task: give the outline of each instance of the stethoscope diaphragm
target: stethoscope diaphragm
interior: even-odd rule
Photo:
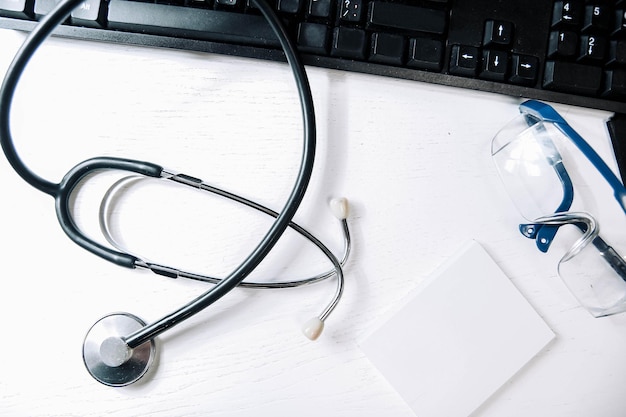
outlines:
[[[129,313],[113,313],[102,318],[93,325],[87,333],[83,346],[83,359],[89,373],[98,381],[108,386],[119,387],[128,385],[137,381],[146,373],[153,361],[156,353],[155,341],[152,339],[135,348],[130,348],[126,343],[124,337],[146,326],[145,322],[139,318]]]

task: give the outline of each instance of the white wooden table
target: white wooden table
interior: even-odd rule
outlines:
[[[324,416],[413,416],[412,411],[364,356],[357,343],[376,321],[471,238],[481,243],[556,334],[555,340],[487,401],[474,416],[622,417],[626,409],[626,314],[594,320],[569,294],[556,274],[559,253],[543,255],[515,229],[520,220],[498,178],[490,156],[490,141],[498,129],[517,114],[518,99],[380,77],[309,69],[316,104],[319,143],[314,176],[296,221],[313,231],[337,253],[342,248],[338,225],[326,208],[330,197],[345,196],[352,202],[353,253],[346,269],[346,293],[319,341],[311,343],[300,334],[299,325],[318,312],[334,291],[333,281],[305,289],[259,292],[236,290],[205,311],[158,338],[159,359],[146,377],[131,387],[116,389],[97,384],[84,369],[81,354],[83,335],[98,318],[111,312],[128,311],[151,323],[209,288],[201,283],[170,279],[113,266],[75,246],[63,233],[56,220],[52,199],[27,186],[1,157],[0,161],[2,261],[0,315],[3,319],[0,353],[0,415],[13,416]],[[297,97],[285,65],[220,56],[53,39],[42,48],[25,74],[14,104],[13,131],[20,154],[42,176],[58,182],[73,165],[92,156],[109,155],[149,160],[242,194],[274,208],[280,208],[292,184],[299,161],[301,130]],[[176,188],[128,201],[129,209],[117,224],[131,248],[162,263],[187,264],[215,274],[227,274],[260,239],[270,220],[216,199],[190,204]],[[303,276],[330,268],[327,262],[302,240],[289,234],[254,276]],[[608,113],[561,106],[557,107],[614,167],[604,123]],[[91,233],[96,234],[98,194],[108,179],[97,177],[76,196],[76,219]],[[6,68],[24,36],[4,29],[0,33],[0,69]],[[624,215],[602,230],[616,246],[626,246]]]

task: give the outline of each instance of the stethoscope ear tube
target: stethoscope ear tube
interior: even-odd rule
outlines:
[[[39,46],[43,43],[56,27],[64,21],[74,8],[78,6],[84,0],[66,0],[58,4],[53,11],[46,15],[30,34],[16,54],[7,71],[0,90],[0,143],[7,159],[17,173],[29,184],[42,192],[52,195],[56,193],[58,185],[52,182],[42,178],[31,171],[20,158],[14,145],[10,129],[10,111],[17,85],[26,66]]]

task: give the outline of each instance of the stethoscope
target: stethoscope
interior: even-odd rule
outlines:
[[[169,171],[156,164],[135,160],[110,157],[96,157],[80,163],[70,170],[59,183],[49,181],[32,172],[18,156],[9,127],[11,105],[16,88],[22,73],[36,50],[83,0],[67,0],[62,2],[37,25],[24,42],[7,71],[0,92],[0,143],[9,162],[17,173],[30,185],[54,198],[57,217],[64,232],[78,245],[104,259],[124,267],[146,269],[160,275],[172,278],[182,277],[213,283],[214,287],[177,310],[150,324],[129,313],[115,313],[99,319],[86,334],[83,347],[83,360],[88,371],[97,381],[110,386],[124,386],[134,383],[146,374],[156,355],[155,337],[203,310],[239,285],[254,288],[286,288],[311,284],[333,277],[337,277],[337,287],[332,299],[322,312],[304,325],[303,332],[309,339],[316,340],[323,330],[325,321],[338,304],[343,292],[344,280],[342,268],[350,252],[350,235],[347,222],[348,206],[346,199],[331,200],[331,210],[341,222],[344,239],[344,252],[339,260],[319,239],[291,221],[304,196],[312,174],[316,143],[315,116],[312,97],[304,67],[281,21],[264,0],[252,0],[264,16],[278,38],[296,81],[302,112],[304,132],[300,167],[291,192],[282,210],[278,212],[234,194],[212,186],[195,177]],[[110,207],[131,183],[151,179],[165,180],[211,193],[245,205],[273,217],[274,221],[260,242],[242,263],[225,278],[217,278],[188,272],[145,260],[128,252],[110,230]],[[268,254],[287,228],[292,228],[319,248],[334,266],[332,270],[309,278],[280,282],[242,282]],[[112,186],[104,195],[99,213],[100,228],[110,246],[106,246],[90,238],[78,228],[72,215],[70,201],[73,192],[85,177],[101,170],[112,170],[130,173]]]

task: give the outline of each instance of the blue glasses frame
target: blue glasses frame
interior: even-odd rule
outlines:
[[[626,188],[604,161],[596,152],[565,120],[559,113],[550,106],[541,102],[530,100],[521,104],[519,108],[521,113],[526,117],[530,126],[541,121],[551,123],[571,141],[593,165],[612,188],[614,197],[622,209],[626,214]],[[560,225],[548,224],[529,224],[520,226],[520,230],[526,237],[537,239],[537,245],[540,250],[546,252]],[[608,244],[600,236],[596,236],[591,243],[598,250],[600,255],[622,279],[626,282],[626,261]],[[555,213],[568,211],[572,203],[574,194],[572,182],[561,160],[559,163],[554,165],[555,170],[561,181],[564,192],[563,200]],[[586,226],[581,223],[576,223],[582,232],[586,232]]]
[[[526,117],[529,125],[541,122],[551,123],[581,151],[613,189],[614,197],[622,209],[626,214],[626,188],[604,161],[582,136],[576,132],[556,110],[547,104],[532,99],[523,103],[519,107],[520,112]],[[525,236],[535,240],[539,250],[544,252],[548,250],[560,226],[541,224],[520,224],[520,232]],[[573,183],[562,162],[553,165],[563,187],[563,200],[554,212],[565,212],[571,207],[574,196]]]

